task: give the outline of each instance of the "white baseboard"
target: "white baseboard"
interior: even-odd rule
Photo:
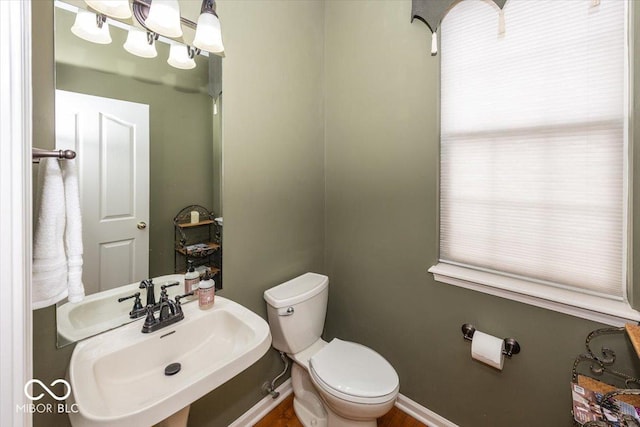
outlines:
[[[278,387],[277,387],[275,391],[280,393],[278,398],[274,399],[269,395],[266,396],[241,416],[228,426],[231,427],[246,427],[254,425],[263,418],[293,392],[291,381],[290,377]]]
[[[408,414],[414,418],[430,427],[458,427],[457,425],[443,417],[423,406],[403,395],[399,393],[395,406],[399,409]]]
[[[231,427],[248,427],[254,425],[263,418],[293,392],[293,391],[290,377],[275,390],[280,393],[279,398],[273,399],[270,395],[266,396],[241,416],[228,426]],[[399,393],[395,406],[412,417],[430,427],[458,427],[457,425],[405,396]]]

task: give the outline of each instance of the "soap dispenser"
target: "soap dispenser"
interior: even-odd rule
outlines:
[[[208,309],[212,307],[214,303],[215,293],[215,283],[210,274],[207,272],[204,277],[204,280],[200,282],[199,287],[198,298],[199,304],[199,308],[204,310]]]
[[[187,293],[194,292],[194,295],[197,295],[200,281],[200,275],[195,269],[193,265],[193,261],[188,259],[188,268],[186,273],[184,277],[184,285],[185,287],[184,292]]]

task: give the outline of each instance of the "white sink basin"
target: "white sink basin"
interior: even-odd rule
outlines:
[[[57,330],[60,336],[70,342],[74,342],[114,328],[131,321],[129,314],[133,306],[133,299],[118,303],[118,298],[128,296],[140,291],[143,306],[146,301],[146,290],[139,290],[139,282],[112,289],[87,296],[80,303],[65,303],[57,308]],[[156,300],[160,297],[160,285],[172,282],[180,282],[179,286],[166,288],[170,297],[184,293],[184,275],[176,274],[162,276],[154,278]]]
[[[76,345],[70,362],[68,374],[72,392],[67,404],[77,404],[78,413],[69,415],[73,427],[84,426],[150,426],[168,417],[227,381],[260,359],[271,346],[271,337],[267,322],[253,312],[230,300],[216,295],[214,306],[208,310],[201,310],[193,303],[184,305],[185,320],[148,334],[141,333],[142,322],[135,322],[83,341]],[[181,364],[181,370],[173,376],[165,376],[165,366],[176,362]]]

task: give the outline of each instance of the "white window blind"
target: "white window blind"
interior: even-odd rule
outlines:
[[[450,11],[441,25],[441,164],[440,253],[441,262],[618,299],[625,298],[626,175],[625,168],[628,106],[626,78],[626,1],[614,0],[527,0],[509,0],[504,9],[506,32],[498,36],[498,11],[490,3],[479,0],[464,0]]]

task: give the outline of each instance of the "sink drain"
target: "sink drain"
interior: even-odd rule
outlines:
[[[176,374],[177,373],[181,370],[181,364],[179,363],[171,363],[165,367],[165,371],[164,372],[166,376],[171,376]]]

